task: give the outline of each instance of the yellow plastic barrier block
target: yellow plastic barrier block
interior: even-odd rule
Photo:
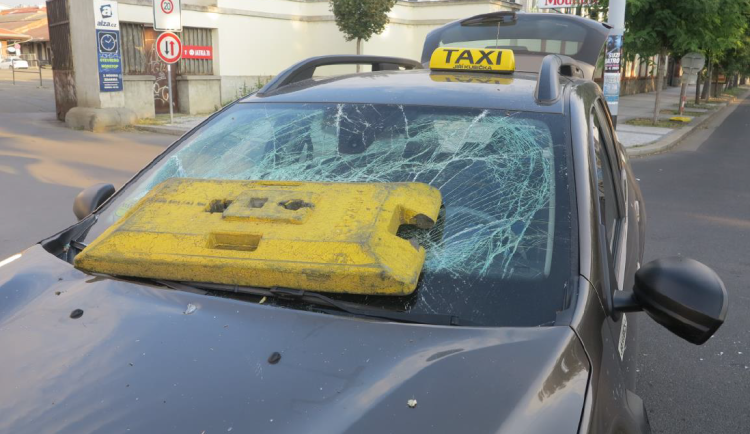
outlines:
[[[276,181],[229,181],[174,178],[166,181],[155,188],[116,223],[95,240],[76,257],[75,266],[84,271],[116,275],[181,281],[214,283],[260,287],[281,287],[328,292],[376,295],[406,295],[414,292],[425,258],[425,248],[395,235],[400,225],[409,224],[426,229],[434,225],[440,211],[441,197],[439,190],[422,183],[319,183]]]

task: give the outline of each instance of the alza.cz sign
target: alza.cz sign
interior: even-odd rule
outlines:
[[[583,6],[593,6],[598,4],[598,0],[538,0],[537,7],[541,9],[552,8],[561,8]]]

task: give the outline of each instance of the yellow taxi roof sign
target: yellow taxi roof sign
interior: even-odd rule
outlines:
[[[507,49],[483,49],[448,47],[440,47],[433,52],[430,62],[430,69],[435,70],[467,71],[478,72],[511,73],[515,71],[515,64],[514,51]]]

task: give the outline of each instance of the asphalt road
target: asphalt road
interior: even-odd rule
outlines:
[[[18,76],[16,86],[10,80],[9,71],[0,70],[0,259],[21,251],[45,237],[53,234],[75,222],[72,207],[74,198],[83,188],[96,183],[107,182],[119,187],[173,141],[176,137],[130,131],[106,134],[97,134],[69,129],[55,119],[55,108],[50,71],[44,69],[43,86],[39,86],[38,75]]]
[[[694,258],[710,266],[721,276],[728,290],[730,302],[726,324],[703,346],[697,347],[674,336],[642,314],[639,319],[640,349],[638,392],[645,401],[654,432],[660,434],[750,433],[750,100],[745,100],[721,123],[721,118],[668,154],[633,160],[632,164],[643,191],[648,221],[647,228],[646,261],[661,257],[679,255]]]
[[[722,276],[730,294],[730,307],[727,323],[705,346],[696,347],[673,336],[644,315],[640,316],[640,359],[638,392],[646,402],[655,433],[695,434],[716,433],[750,433],[750,272],[750,103],[745,101],[721,123],[721,118],[710,128],[697,133],[676,150],[667,154],[634,160],[633,164],[644,193],[648,215],[647,260],[674,255],[693,257],[711,266]],[[118,187],[172,141],[174,137],[134,132],[96,134],[66,129],[54,117],[54,99],[49,81],[41,88],[32,80],[13,86],[0,75],[0,260],[75,222],[72,212],[73,197],[83,188],[97,182],[112,182]]]

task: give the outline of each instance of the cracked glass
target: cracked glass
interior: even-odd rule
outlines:
[[[416,238],[426,248],[426,260],[417,290],[410,297],[337,295],[333,297],[406,312],[452,314],[481,325],[499,326],[508,325],[532,326],[554,323],[555,313],[562,309],[571,274],[571,227],[567,132],[561,115],[475,109],[398,105],[315,103],[242,103],[225,110],[171,150],[123,190],[103,212],[86,240],[92,241],[156,185],[171,177],[214,179],[316,181],[323,182],[423,182],[441,190],[444,205],[436,226],[426,231],[404,225],[398,233],[405,238]]]

